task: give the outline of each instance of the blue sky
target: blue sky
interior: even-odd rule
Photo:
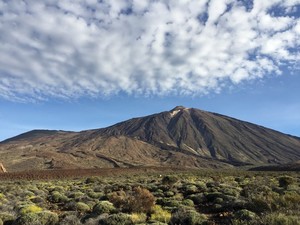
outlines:
[[[123,1],[102,1],[88,0],[79,2],[66,0],[56,1],[3,1],[0,5],[0,140],[34,129],[80,130],[104,127],[127,119],[172,109],[177,105],[182,105],[219,113],[255,123],[300,137],[300,50],[300,0],[241,1],[235,0],[145,1],[141,0]]]

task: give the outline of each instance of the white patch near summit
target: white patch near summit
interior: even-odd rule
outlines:
[[[171,117],[173,117],[181,111],[182,110],[175,110],[170,113]]]

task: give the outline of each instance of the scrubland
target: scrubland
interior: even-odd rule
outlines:
[[[198,225],[229,224],[236,225],[249,224],[296,225],[300,224],[300,188],[299,183],[300,173],[227,171],[168,171],[167,172],[155,171],[128,173],[115,173],[95,176],[63,177],[52,179],[37,179],[29,177],[25,179],[5,179],[0,182],[0,224],[27,225],[54,225],[58,224],[71,225],[94,225],[98,224],[111,225],[151,224],[156,225]]]

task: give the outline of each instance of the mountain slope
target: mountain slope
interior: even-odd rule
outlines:
[[[163,149],[179,151],[201,156],[227,161],[231,163],[238,162],[242,163],[244,162],[253,164],[258,163],[278,163],[289,162],[300,158],[300,139],[296,137],[291,136],[260,126],[221,115],[191,108],[177,107],[169,112],[165,112],[141,118],[132,119],[107,128],[98,130],[93,134],[102,136],[121,135],[134,137],[154,145]]]
[[[217,168],[238,165],[282,164],[300,160],[300,139],[260,126],[225,116],[196,109],[180,106],[168,111],[144,117],[131,119],[106,128],[79,132],[45,131],[37,130],[23,134],[0,143],[0,161],[5,163],[7,170],[13,170],[59,168],[81,168],[139,166],[172,166],[195,167],[212,167]]]

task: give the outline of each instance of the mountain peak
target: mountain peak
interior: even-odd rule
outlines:
[[[176,106],[176,107],[171,110],[172,111],[179,110],[190,109],[183,106]]]
[[[171,117],[173,117],[177,114],[183,110],[187,111],[187,110],[191,108],[187,108],[183,106],[175,106],[177,107],[173,108],[170,112]]]

